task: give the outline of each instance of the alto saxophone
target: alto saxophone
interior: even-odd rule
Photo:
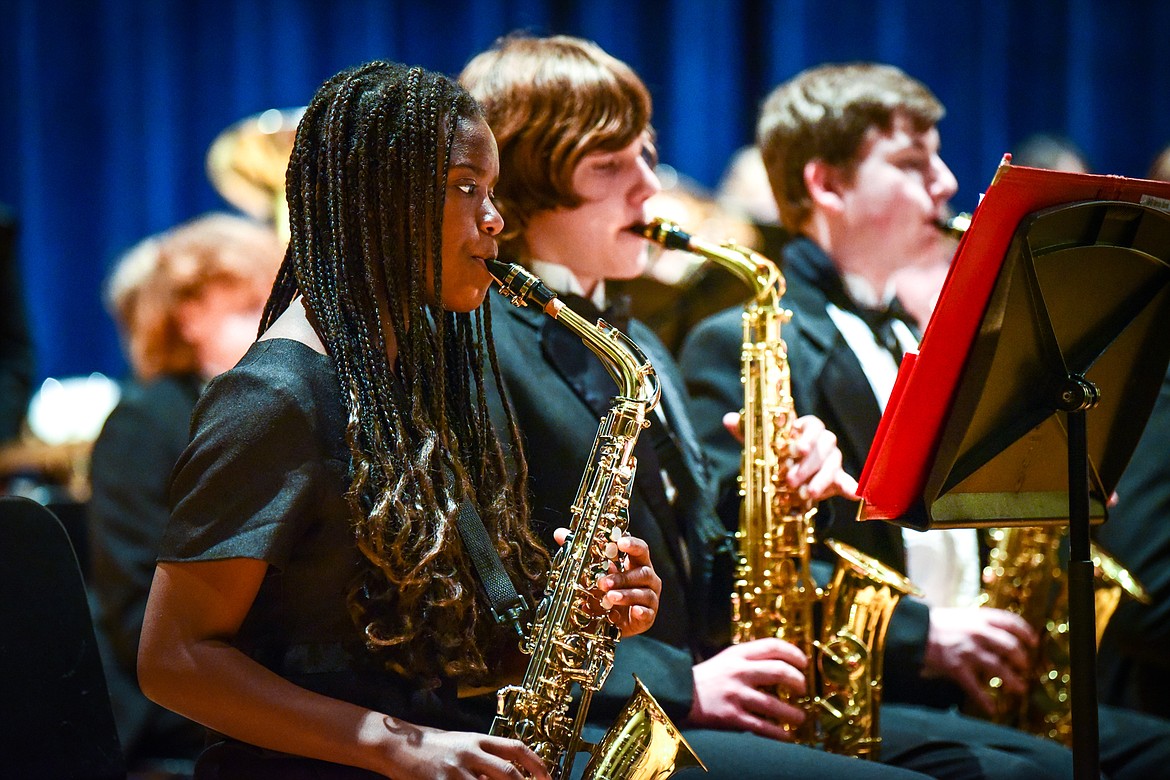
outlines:
[[[740,482],[743,498],[737,540],[739,552],[732,604],[732,641],[737,643],[778,636],[800,648],[811,661],[806,668],[806,695],[794,696],[781,689],[779,697],[801,708],[808,717],[792,730],[794,741],[838,753],[875,758],[880,745],[878,714],[882,688],[882,658],[888,620],[901,595],[919,591],[900,573],[836,540],[825,541],[837,558],[831,584],[819,589],[811,574],[815,508],[804,490],[794,491],[785,481],[794,453],[793,426],[796,418],[782,327],[792,315],[779,304],[786,286],[777,265],[760,254],[731,243],[714,244],[689,235],[671,223],[654,221],[635,232],[666,247],[701,254],[737,276],[750,287],[754,296],[744,305],[741,374],[745,396],[742,418],[744,445]],[[819,631],[813,613],[819,602],[822,614]]]
[[[521,684],[500,688],[491,734],[518,739],[543,758],[555,778],[568,778],[577,752],[587,748],[591,754],[583,776],[588,780],[649,780],[668,777],[682,767],[704,766],[655,699],[635,675],[635,692],[600,743],[590,746],[579,738],[593,694],[602,687],[613,664],[619,633],[600,607],[594,589],[597,579],[621,560],[615,543],[626,533],[628,505],[637,462],[632,454],[640,431],[649,425],[646,415],[659,403],[660,387],[656,373],[635,343],[601,319],[594,325],[564,305],[541,280],[517,265],[488,260],[488,267],[503,292],[517,307],[533,303],[574,333],[599,357],[620,389],[599,428],[590,458],[571,509],[570,535],[555,557],[547,588],[520,649],[531,657]],[[571,710],[574,683],[581,689],[577,711]]]
[[[1072,740],[1068,590],[1067,576],[1060,562],[1061,546],[1068,529],[1062,526],[999,528],[991,530],[992,547],[983,575],[982,605],[1012,611],[1022,617],[1041,635],[1026,696],[1012,696],[1002,689],[1002,680],[993,677],[988,684],[996,709],[992,720],[1070,745]],[[1090,553],[1095,566],[1095,607],[1096,637],[1098,644],[1111,617],[1123,596],[1148,604],[1149,597],[1142,585],[1112,557],[1093,544]]]

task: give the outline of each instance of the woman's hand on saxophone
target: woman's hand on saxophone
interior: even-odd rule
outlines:
[[[394,756],[394,765],[386,774],[392,778],[411,778],[424,777],[448,780],[475,778],[481,780],[551,780],[551,775],[537,754],[518,740],[502,738],[483,734],[448,731],[414,725],[389,717],[384,717],[385,731],[392,735],[398,748]]]
[[[1027,681],[1038,640],[1037,634],[1022,617],[1004,610],[985,607],[935,607],[930,610],[930,618],[923,672],[926,677],[947,677],[956,682],[980,709],[990,715],[995,713],[995,705],[990,692],[989,680],[997,677],[1002,683],[1002,690],[1015,695],[1024,695],[1028,689]]]
[[[662,583],[653,566],[648,545],[644,540],[627,534],[615,540],[615,562],[611,562],[609,572],[598,579],[596,586],[599,609],[608,611],[609,620],[619,628],[623,637],[628,637],[643,633],[651,627],[657,615]],[[567,528],[559,528],[553,533],[557,544],[564,544],[569,532]]]
[[[842,454],[837,444],[837,436],[826,428],[823,422],[816,416],[807,415],[797,419],[793,424],[793,461],[787,475],[788,486],[795,489],[804,488],[810,501],[817,502],[837,495],[850,500],[859,500],[857,480],[842,469]],[[723,416],[723,425],[742,444],[744,437],[739,412],[731,412]]]
[[[805,669],[808,663],[807,657],[794,644],[775,638],[764,638],[730,646],[711,658],[694,666],[694,698],[688,722],[694,725],[722,729],[746,731],[765,737],[789,742],[793,738],[784,726],[793,727],[803,722],[805,714],[801,708],[780,699],[775,692],[780,688],[796,697],[806,693]]]

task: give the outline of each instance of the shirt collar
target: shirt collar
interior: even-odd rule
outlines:
[[[579,295],[590,300],[600,309],[604,309],[606,305],[605,281],[600,279],[591,296],[585,295],[583,288],[569,268],[558,263],[531,259],[523,263],[548,286],[559,293]]]
[[[884,290],[878,293],[868,279],[860,275],[851,273],[842,273],[843,284],[848,294],[859,306],[870,309],[885,309],[896,296],[896,289],[892,280],[888,281]]]

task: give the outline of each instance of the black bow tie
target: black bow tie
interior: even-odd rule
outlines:
[[[846,309],[856,315],[867,324],[874,336],[877,343],[889,352],[894,358],[896,362],[900,364],[903,353],[902,346],[895,333],[892,324],[896,320],[900,320],[913,330],[913,319],[897,298],[893,298],[885,308],[866,308],[858,305],[850,299],[851,306]]]
[[[855,304],[847,309],[858,316],[874,331],[884,328],[896,319],[912,326],[913,318],[897,298],[893,298],[885,308],[868,308]]]

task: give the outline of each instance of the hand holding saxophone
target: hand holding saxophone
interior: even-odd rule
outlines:
[[[615,552],[619,555],[615,562],[610,564],[610,571],[597,581],[597,609],[607,611],[610,622],[620,630],[623,638],[643,633],[651,627],[657,614],[661,589],[661,580],[654,570],[648,545],[642,539],[626,534],[615,541]],[[563,544],[569,532],[567,528],[559,528],[553,535],[558,544]]]
[[[806,694],[806,672],[808,658],[796,645],[780,639],[763,638],[731,646],[693,668],[695,690],[692,708],[687,720],[697,725],[715,728],[748,731],[760,736],[788,742],[793,740],[792,728],[804,722],[806,714],[803,709],[778,697],[774,691],[781,689],[796,697]]]
[[[637,234],[663,245],[701,254],[747,283],[753,296],[744,304],[741,373],[744,395],[740,487],[743,498],[737,540],[739,551],[732,602],[732,642],[747,647],[763,640],[784,641],[797,651],[804,680],[798,692],[791,692],[777,679],[770,688],[777,702],[753,686],[724,701],[722,710],[707,706],[699,679],[707,672],[696,666],[696,699],[699,717],[727,711],[755,733],[822,747],[830,751],[875,758],[880,747],[879,713],[885,633],[894,607],[902,596],[918,589],[898,572],[836,540],[827,540],[838,561],[828,587],[817,586],[810,569],[815,536],[813,522],[817,500],[836,494],[856,498],[856,482],[841,470],[842,458],[834,437],[817,418],[797,418],[783,329],[792,316],[780,303],[786,284],[777,266],[765,257],[732,243],[716,244],[691,235],[662,219],[635,228]],[[758,715],[767,712],[783,725],[770,727]],[[806,717],[783,719],[798,708]]]
[[[1035,630],[1021,617],[1005,610],[982,607],[935,607],[930,610],[930,625],[924,662],[924,676],[948,677],[959,685],[980,709],[990,715],[995,714],[995,704],[988,690],[988,681],[997,677],[1002,683],[1002,689],[1016,695],[1024,695],[1028,689],[1027,681],[1038,639]]]
[[[807,415],[793,422],[793,456],[792,467],[788,469],[786,477],[789,487],[796,490],[804,489],[810,501],[815,502],[837,496],[852,500],[859,500],[857,480],[842,469],[843,456],[837,444],[837,436],[827,429],[817,416]],[[744,437],[740,412],[729,412],[723,416],[724,427],[742,444]]]
[[[450,731],[420,726],[385,716],[382,725],[386,731],[395,736],[395,766],[387,776],[392,777],[468,777],[470,772],[479,780],[551,780],[551,775],[539,757],[519,740],[491,736],[478,733]]]
[[[836,495],[852,500],[857,500],[857,481],[842,468],[843,457],[837,443],[837,436],[826,428],[823,422],[816,416],[806,415],[797,419],[793,425],[794,462],[787,475],[789,487],[806,489],[810,501],[817,502]]]

